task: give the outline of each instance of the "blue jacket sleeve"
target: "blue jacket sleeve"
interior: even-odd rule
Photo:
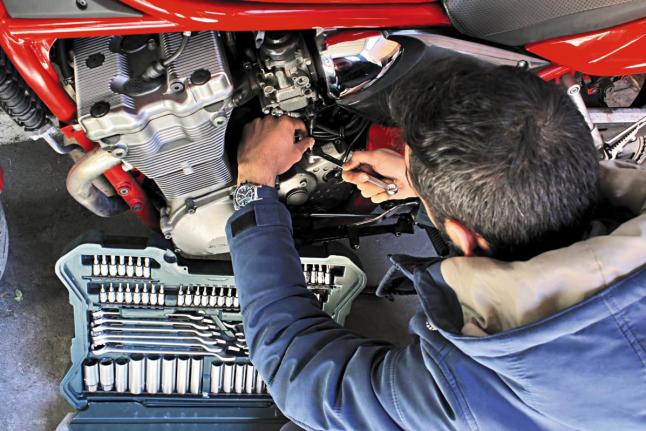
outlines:
[[[441,395],[437,393],[421,358],[420,345],[398,349],[386,343],[360,337],[338,325],[320,309],[314,296],[307,290],[299,257],[293,242],[290,214],[277,198],[273,196],[253,203],[234,214],[226,225],[245,330],[252,361],[267,384],[270,393],[282,412],[297,424],[307,429],[326,430],[367,430],[411,428],[406,418],[405,393],[401,386],[420,384],[427,380],[426,410],[417,415],[436,417],[429,425],[438,425],[442,429],[450,428]],[[249,212],[254,212],[256,225],[232,235],[231,224]],[[418,367],[421,381],[415,382],[402,375],[398,363]],[[415,396],[421,396],[417,387]]]

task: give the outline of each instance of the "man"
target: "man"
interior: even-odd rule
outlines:
[[[409,326],[416,341],[403,348],[360,337],[334,323],[317,305],[314,297],[307,291],[292,238],[289,213],[276,197],[274,178],[295,163],[313,142],[311,138],[294,145],[294,132],[305,128],[298,120],[266,118],[254,121],[246,130],[239,154],[239,184],[259,184],[257,199],[247,199],[229,221],[228,232],[250,355],[280,409],[299,427],[317,430],[424,430],[643,429],[646,425],[646,202],[646,171],[614,163],[599,166],[588,128],[564,91],[521,70],[478,66],[462,60],[447,60],[412,78],[395,90],[390,106],[407,144],[405,158],[388,151],[356,153],[345,167],[344,178],[360,187],[363,195],[378,203],[391,197],[365,181],[363,170],[374,170],[400,186],[395,199],[419,196],[434,224],[453,245],[454,258],[426,260],[393,256],[394,268],[379,288],[386,292],[410,278],[422,304]],[[605,223],[592,218],[609,208],[622,208],[633,215]],[[604,211],[615,219],[622,211]]]

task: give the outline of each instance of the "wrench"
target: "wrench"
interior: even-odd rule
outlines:
[[[167,317],[171,318],[172,317],[180,317],[186,318],[193,321],[200,321],[204,322],[206,321],[212,324],[216,323],[210,318],[205,315],[203,315],[197,316],[192,314],[178,313],[172,313],[167,315]]]
[[[171,313],[166,315],[166,317],[175,317],[186,318],[190,320],[196,321],[207,322],[211,324],[215,324],[215,322],[205,314],[205,312],[201,310],[197,310],[196,313],[201,314],[199,315],[184,313]],[[92,312],[92,316],[94,320],[100,319],[105,317],[110,318],[121,318],[121,313],[118,311],[113,311],[100,310]]]
[[[104,332],[125,332],[156,333],[161,333],[176,334],[185,333],[194,335],[199,337],[208,338],[214,336],[219,337],[223,335],[219,332],[215,331],[204,332],[192,329],[174,328],[160,328],[142,327],[112,326],[94,326],[91,331],[92,336],[100,335]]]
[[[107,343],[107,344],[121,344],[139,346],[149,346],[172,347],[198,348],[210,353],[221,353],[224,349],[221,347],[212,347],[206,346],[200,343],[194,343],[174,342],[170,341],[161,343],[157,341],[136,340],[115,338]],[[100,346],[104,346],[106,343],[92,343],[92,350]]]
[[[127,355],[138,353],[141,354],[178,355],[199,356],[212,356],[223,362],[234,362],[237,356],[223,356],[216,353],[199,351],[185,350],[148,349],[130,349],[121,347],[107,346],[95,346],[92,351],[94,355],[101,356],[112,353]]]
[[[206,346],[223,345],[229,344],[223,339],[208,340],[200,337],[187,336],[189,337],[175,336],[143,335],[133,335],[129,334],[111,335],[102,334],[91,337],[94,344],[106,344],[110,342],[115,342],[121,340],[161,340],[162,344],[166,344],[162,341],[184,341],[195,341]]]
[[[158,326],[185,326],[204,331],[214,331],[218,329],[218,327],[214,325],[201,325],[190,322],[182,322],[154,320],[123,319],[100,318],[92,322],[92,326],[95,327],[107,323],[133,324],[137,325]]]

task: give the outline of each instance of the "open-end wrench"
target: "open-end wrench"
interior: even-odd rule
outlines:
[[[157,349],[127,348],[123,347],[107,346],[96,346],[92,348],[92,353],[97,356],[101,356],[113,353],[126,355],[138,353],[141,354],[178,355],[197,356],[212,356],[223,362],[234,362],[237,356],[234,351],[232,356],[224,356],[218,353],[201,351],[187,350]]]
[[[165,342],[141,340],[125,339],[116,338],[106,343],[92,343],[92,348],[94,349],[100,346],[111,344],[120,344],[136,346],[146,346],[165,347],[174,348],[172,347],[201,349],[210,353],[220,353],[225,350],[221,347],[211,347],[200,343],[184,342],[177,342],[169,341]]]
[[[214,325],[201,325],[191,322],[174,321],[152,320],[128,319],[121,319],[101,318],[93,321],[92,326],[94,327],[108,323],[108,324],[113,323],[131,325],[161,326],[167,326],[176,327],[181,326],[193,328],[197,330],[208,331],[215,331],[220,328]]]
[[[184,313],[170,313],[164,316],[169,317],[186,318],[192,321],[196,321],[205,322],[210,324],[214,324],[216,323],[201,310],[197,310],[196,313],[200,315]],[[92,316],[94,320],[105,318],[122,318],[121,312],[115,311],[98,310],[92,312]]]
[[[160,344],[165,344],[164,341],[195,341],[206,346],[227,345],[227,341],[220,339],[214,339],[210,340],[199,337],[189,336],[185,336],[153,335],[143,335],[121,334],[115,335],[100,334],[91,337],[93,344],[106,344],[112,342],[117,342],[120,340],[157,340],[161,341]]]
[[[211,324],[215,324],[215,322],[209,317],[205,315],[198,315],[182,313],[173,313],[166,315],[166,317],[173,318],[173,317],[182,318],[186,318],[193,321],[209,322]]]
[[[223,335],[218,331],[211,331],[205,332],[187,328],[177,328],[165,327],[161,328],[128,326],[116,326],[100,325],[92,328],[90,333],[94,336],[102,334],[106,332],[140,333],[176,334],[189,334],[205,338],[216,337],[220,337]]]
[[[397,185],[393,183],[387,183],[380,179],[370,174],[366,173],[367,181],[368,182],[384,190],[389,196],[393,196],[399,191]],[[335,158],[330,156],[322,150],[321,146],[315,146],[311,151],[313,155],[324,158],[326,160],[336,165],[341,168],[344,164],[345,161],[339,160]],[[351,159],[351,155],[350,153],[346,159]]]

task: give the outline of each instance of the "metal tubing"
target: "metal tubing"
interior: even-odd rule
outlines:
[[[234,385],[234,391],[237,395],[243,393],[245,374],[246,366],[243,364],[235,364]]]
[[[603,147],[603,140],[600,134],[598,127],[593,123],[587,108],[581,94],[581,86],[575,78],[571,74],[562,75],[562,81],[567,90],[568,95],[577,108],[588,126],[594,142],[595,147],[599,149]]]
[[[87,358],[83,363],[83,373],[84,383],[85,389],[89,392],[96,392],[98,388],[99,377],[98,364],[98,360],[91,358]]]
[[[117,196],[108,197],[93,185],[93,181],[100,177],[103,173],[112,168],[121,164],[121,160],[113,156],[109,153],[99,148],[96,148],[86,154],[73,165],[68,174],[66,183],[67,189],[70,194],[76,201],[95,214],[101,217],[111,217],[124,211],[128,208],[123,199]]]
[[[123,393],[127,391],[128,385],[128,362],[129,362],[127,358],[122,357],[115,360],[115,388],[116,392]]]
[[[155,354],[156,355],[149,355],[146,359],[146,377],[145,382],[146,392],[151,394],[155,394],[159,392],[160,386],[160,370],[161,360],[160,356]]]
[[[222,389],[224,393],[231,393],[233,389],[233,378],[234,364],[224,364],[223,374],[222,379]]]
[[[178,394],[186,394],[188,387],[189,369],[189,365],[190,357],[182,355],[177,358],[176,385],[176,390]]]
[[[161,389],[162,393],[167,394],[171,394],[175,391],[176,377],[176,360],[174,356],[170,355],[166,355],[162,357],[161,384]]]
[[[198,394],[201,392],[203,371],[203,365],[204,359],[201,357],[192,357],[190,361],[190,394]]]
[[[103,391],[111,391],[114,386],[114,372],[113,361],[109,358],[105,358],[100,361],[99,366],[99,379],[101,387]]]
[[[154,230],[159,229],[159,220],[158,215],[147,196],[140,185],[134,178],[131,173],[124,171],[121,167],[117,165],[103,172],[103,176],[111,185],[114,190],[128,189],[129,193],[125,195],[120,195],[134,213],[150,228]],[[72,125],[61,128],[61,130],[65,136],[76,141],[84,150],[88,154],[97,144],[89,140],[85,135],[84,130],[75,130]]]
[[[210,392],[214,394],[220,393],[221,388],[222,384],[222,380],[221,376],[223,365],[221,362],[213,361],[211,365],[211,373]]]
[[[128,376],[129,378],[128,382],[129,390],[131,394],[141,394],[144,388],[145,377],[144,362],[144,356],[141,354],[133,354],[130,359],[129,366]]]
[[[588,112],[593,123],[598,124],[611,124],[615,123],[620,124],[632,124],[637,122],[646,116],[646,109],[630,108],[588,108]]]

